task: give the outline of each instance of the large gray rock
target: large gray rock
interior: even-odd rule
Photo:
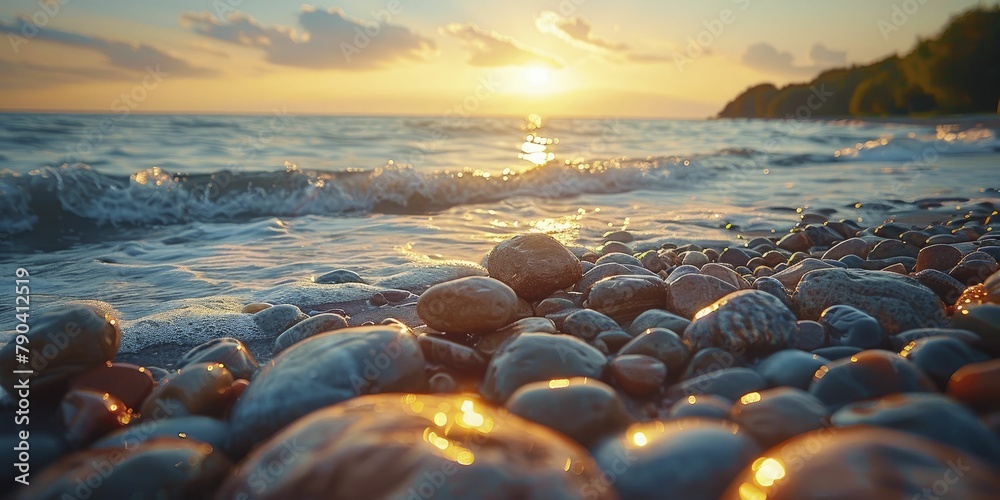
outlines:
[[[941,301],[932,291],[914,279],[892,273],[837,268],[816,270],[805,275],[797,287],[793,299],[800,318],[816,320],[827,307],[840,304],[848,305],[861,310],[876,318],[890,335],[912,329],[942,326],[945,322],[945,310]]]
[[[349,328],[316,335],[291,346],[262,368],[234,406],[231,413],[232,433],[229,449],[238,455],[310,411],[363,395],[390,392],[422,391],[425,387],[424,356],[415,336],[402,324]]]
[[[696,350],[712,347],[724,349],[736,355],[752,357],[769,354],[785,347],[790,339],[798,330],[795,315],[777,298],[766,292],[758,290],[741,290],[728,295],[705,309],[700,318],[696,318],[687,328],[684,333],[684,339]]]

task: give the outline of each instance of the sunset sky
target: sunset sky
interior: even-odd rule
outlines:
[[[495,115],[704,117],[715,114],[725,103],[750,85],[768,81],[782,84],[810,79],[821,69],[848,64],[869,62],[892,53],[907,51],[919,37],[936,34],[951,16],[981,2],[974,0],[844,0],[836,2],[789,0],[638,1],[634,0],[512,0],[490,3],[449,0],[363,0],[303,4],[262,0],[173,0],[164,2],[105,0],[5,0],[0,9],[0,110],[77,110],[115,113],[124,106],[133,112],[266,113],[285,108],[288,113],[422,115],[468,114]]]

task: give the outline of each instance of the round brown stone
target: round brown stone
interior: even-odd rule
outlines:
[[[985,361],[966,365],[957,370],[951,377],[947,386],[947,394],[957,400],[975,408],[991,409],[1000,408],[1000,359]]]
[[[835,245],[825,252],[822,257],[824,259],[838,260],[847,255],[855,255],[862,258],[866,258],[869,252],[869,247],[868,242],[860,238],[851,238]]]
[[[621,355],[613,359],[610,363],[611,372],[619,386],[628,394],[639,397],[645,396],[655,392],[663,386],[667,376],[667,368],[661,361],[650,356],[642,355]]]
[[[915,270],[918,272],[927,269],[933,269],[946,272],[953,268],[961,260],[963,255],[961,251],[951,245],[941,244],[937,244],[924,247],[919,251]]]
[[[141,413],[144,418],[163,419],[189,415],[200,415],[220,418],[228,409],[232,401],[229,392],[234,381],[232,374],[221,363],[199,363],[187,366],[162,384],[156,387],[141,407]]]
[[[688,319],[694,318],[695,314],[720,299],[738,290],[736,286],[712,276],[700,274],[688,274],[682,276],[668,285],[666,309]]]
[[[494,331],[509,324],[517,319],[518,300],[513,290],[502,282],[492,278],[473,276],[434,285],[419,297],[417,304],[417,314],[429,327],[442,332],[453,333],[486,333]]]
[[[512,288],[518,296],[530,301],[538,300],[546,297],[556,290],[563,289],[573,285],[581,278],[582,273],[580,261],[572,252],[552,237],[541,233],[533,233],[516,236],[499,244],[489,253],[487,265],[490,276],[503,282]]]
[[[81,374],[72,380],[69,385],[70,390],[89,390],[101,393],[107,393],[117,398],[129,408],[137,410],[156,385],[154,378],[145,368],[125,363],[114,363],[108,362],[106,365]]]

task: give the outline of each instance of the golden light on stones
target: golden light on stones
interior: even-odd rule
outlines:
[[[828,367],[824,365],[817,369],[814,375],[814,380],[820,380],[829,371]]]
[[[719,309],[728,302],[724,299],[721,299],[697,312],[695,315],[695,320],[699,319]]]
[[[965,315],[969,314],[969,307],[982,304],[991,300],[984,284],[976,284],[965,289],[961,294],[954,304],[954,309],[956,314],[961,314]]]
[[[462,405],[461,409],[463,413],[461,419],[461,425],[478,428],[484,425],[485,419],[483,415],[475,412],[473,402],[470,400],[465,400]]]
[[[633,443],[637,446],[641,447],[645,446],[648,442],[647,437],[644,433],[640,431],[633,434],[632,439]]]
[[[696,404],[697,400],[696,396],[692,395],[689,395],[687,399],[688,403],[688,404],[692,405]]]
[[[751,392],[741,397],[740,401],[742,405],[747,405],[761,401],[761,396],[759,392]]]
[[[568,379],[555,379],[549,381],[549,389],[555,389],[569,387],[570,383]]]
[[[777,460],[773,458],[761,458],[754,462],[752,469],[755,471],[754,476],[754,482],[763,487],[770,487],[777,481],[785,477],[786,473],[782,464]]]

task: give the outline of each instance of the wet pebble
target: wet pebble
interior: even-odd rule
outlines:
[[[841,345],[866,349],[878,347],[884,342],[886,334],[877,320],[868,314],[853,307],[844,305],[835,305],[824,310],[818,321],[827,331],[831,345]]]
[[[486,368],[487,360],[484,356],[472,348],[449,340],[442,335],[423,333],[417,339],[427,360],[433,363],[439,364],[465,374],[481,376]]]
[[[631,275],[612,277],[598,282],[591,288],[584,305],[608,316],[620,323],[631,321],[640,314],[647,310],[662,307],[666,299],[666,287],[661,279],[654,277],[645,278]]]
[[[914,277],[919,282],[931,290],[947,305],[953,305],[958,299],[962,293],[967,287],[956,279],[943,272],[931,269],[917,272]]]
[[[918,257],[919,252],[919,248],[913,245],[894,239],[889,239],[877,243],[872,249],[868,256],[868,260],[876,260],[899,256],[905,256],[914,258]]]
[[[774,279],[778,280],[787,289],[794,289],[806,273],[820,269],[827,269],[835,267],[820,260],[811,258],[807,258],[791,266],[786,269],[771,276]]]
[[[685,380],[712,373],[726,368],[743,367],[748,366],[743,356],[734,354],[726,350],[714,347],[709,347],[693,353],[688,364],[685,369],[681,379]]]
[[[541,233],[531,233],[516,236],[497,245],[488,256],[487,268],[490,276],[507,284],[519,296],[530,301],[543,299],[555,291],[574,285],[581,277],[582,271],[579,259],[568,249],[552,237]]]
[[[995,359],[965,365],[958,369],[951,377],[947,386],[947,394],[957,400],[974,408],[990,410],[1000,408],[1000,359]]]
[[[582,275],[581,279],[574,285],[574,291],[584,293],[588,292],[593,285],[599,281],[612,276],[625,275],[631,274],[632,271],[625,265],[613,262],[609,262],[595,266],[591,269]]]
[[[652,309],[643,313],[634,319],[628,327],[628,333],[634,337],[639,335],[649,328],[665,328],[677,332],[683,332],[691,321],[661,309]]]
[[[876,318],[889,335],[910,329],[941,326],[945,321],[945,311],[940,299],[930,290],[911,278],[888,273],[842,269],[821,269],[810,273],[803,277],[795,292],[795,303],[801,319],[818,319],[826,308],[839,304],[852,306]]]
[[[816,321],[806,320],[801,320],[797,322],[798,331],[790,341],[789,347],[805,351],[811,351],[829,346],[829,338],[825,327],[820,323]]]
[[[105,435],[129,424],[132,418],[132,411],[126,404],[116,397],[107,393],[90,390],[71,390],[64,395],[61,402],[59,411],[65,431],[66,440],[75,447],[80,448]]]
[[[200,363],[210,363],[214,362],[223,364],[235,379],[251,379],[259,367],[257,360],[245,345],[239,339],[223,337],[210,340],[190,350],[177,362],[176,367],[181,369],[189,365]]]
[[[593,342],[601,333],[612,331],[621,331],[621,328],[617,322],[606,315],[591,309],[583,309],[576,311],[564,319],[561,331],[574,336],[588,342]]]
[[[811,384],[816,371],[822,367],[829,364],[830,360],[815,354],[795,349],[789,349],[776,352],[757,363],[753,368],[766,382],[769,387],[780,387],[784,386],[807,390]]]
[[[642,397],[656,392],[662,387],[667,378],[668,370],[664,363],[656,358],[645,355],[628,354],[615,357],[610,363],[610,369],[616,383],[627,393],[633,396]]]
[[[289,304],[282,304],[270,307],[253,314],[253,320],[260,330],[269,338],[276,338],[283,332],[295,324],[309,317],[296,306]]]
[[[243,307],[242,310],[243,313],[254,314],[270,307],[273,305],[269,303],[250,303]]]
[[[960,262],[963,256],[962,252],[956,248],[950,245],[937,244],[924,247],[918,252],[915,270],[919,272],[927,269],[931,269],[941,271],[947,271],[951,269]]]
[[[106,435],[90,445],[92,449],[105,448],[111,448],[132,449],[143,443],[164,438],[182,439],[197,442],[205,443],[218,450],[222,450],[228,437],[229,425],[225,421],[203,416],[183,416],[162,420],[144,420]]]
[[[863,259],[868,256],[869,250],[868,242],[860,238],[850,238],[835,245],[825,252],[822,257],[824,259],[831,259],[838,260],[848,255],[852,255],[857,256]]]
[[[672,419],[695,418],[699,418],[723,420],[729,420],[731,409],[733,402],[729,399],[713,395],[691,395],[676,402],[669,408],[668,417]]]
[[[732,407],[730,419],[735,422],[756,438],[757,442],[764,447],[770,447],[801,434],[821,428],[826,423],[827,415],[826,407],[816,397],[799,388],[781,387],[743,395]]]
[[[354,283],[367,283],[358,274],[352,271],[344,269],[338,269],[326,273],[314,279],[316,284],[331,284]]]
[[[506,409],[519,416],[558,431],[584,446],[589,447],[599,442],[603,437],[620,432],[629,426],[631,422],[624,405],[616,392],[604,382],[590,378],[572,378],[530,383],[518,389],[504,405]]]
[[[810,237],[805,231],[787,234],[778,241],[777,246],[782,249],[791,252],[802,252],[806,251],[814,245],[814,244]]]
[[[676,401],[692,395],[698,395],[711,394],[735,401],[745,394],[766,389],[768,384],[758,373],[751,369],[740,367],[736,368],[726,368],[685,380],[670,387],[667,392],[667,396]]]
[[[932,336],[918,339],[911,342],[900,351],[900,355],[914,364],[924,372],[940,389],[944,390],[953,374],[963,366],[970,364],[988,360],[989,356],[985,353],[956,338],[943,336]]]
[[[960,313],[955,314],[952,318],[951,323],[952,328],[968,330],[979,336],[981,348],[996,358],[1000,355],[1000,305],[992,304],[982,304],[965,309]]]
[[[233,401],[229,393],[234,380],[232,375],[221,363],[198,363],[186,366],[164,382],[157,386],[143,404],[140,411],[144,418],[163,419],[189,415],[200,415],[214,417],[221,417],[226,413]]]
[[[481,392],[486,399],[498,403],[506,401],[518,388],[529,383],[561,378],[584,377],[601,378],[605,371],[608,359],[598,350],[575,337],[564,335],[554,335],[534,333],[524,333],[506,343],[495,353],[488,366],[482,385]]]
[[[99,367],[83,373],[74,378],[69,384],[69,390],[88,390],[100,393],[107,393],[121,401],[128,408],[137,410],[152,391],[156,384],[154,377],[147,369],[135,365],[124,363],[108,363],[104,366]]]
[[[773,277],[767,276],[757,277],[753,284],[753,288],[759,290],[766,292],[779,299],[786,307],[791,308],[792,304],[792,301],[787,291],[782,283]]]
[[[57,395],[74,376],[105,365],[116,356],[122,335],[118,321],[110,311],[103,311],[89,305],[75,304],[58,307],[38,316],[32,315],[31,328],[25,335],[27,343],[7,342],[0,350],[0,385],[10,394],[18,394],[15,386],[23,379],[28,378],[32,396]],[[29,352],[28,366],[18,363],[15,353]],[[15,374],[15,370],[33,370],[31,375]]]
[[[680,374],[687,364],[690,356],[689,348],[674,331],[664,328],[655,327],[646,330],[627,343],[618,351],[618,355],[646,355],[658,360],[665,365],[668,374],[675,378]]]
[[[636,499],[661,499],[665,497],[691,499],[713,499],[721,497],[731,479],[759,453],[760,449],[753,439],[733,423],[703,419],[659,421],[635,424],[627,429],[616,438],[608,441],[595,450],[594,456],[601,469],[613,479],[612,486],[621,498]]]
[[[333,314],[320,314],[304,320],[294,325],[279,335],[274,344],[273,353],[276,354],[286,349],[292,345],[305,339],[320,333],[349,327],[347,321],[341,316]],[[238,376],[238,378],[250,378],[248,377]]]
[[[921,370],[895,353],[878,350],[867,350],[847,358],[836,360],[818,370],[808,391],[825,403],[829,411],[833,412],[850,403],[867,399],[872,399],[892,394],[914,392],[934,392],[935,388],[933,384]]]
[[[726,296],[738,290],[736,286],[712,276],[697,274],[687,274],[668,284],[667,302],[666,306],[669,311],[689,319],[693,318],[698,312]]]
[[[513,322],[516,318],[518,302],[514,291],[502,282],[492,278],[474,276],[463,278],[434,285],[421,295],[417,303],[417,314],[430,327],[442,332],[455,333],[485,333],[494,331]]]
[[[765,355],[783,348],[798,329],[795,316],[780,300],[765,292],[757,290],[741,290],[733,293],[709,306],[684,332],[684,339],[696,350],[708,347],[716,347],[751,356]]]

